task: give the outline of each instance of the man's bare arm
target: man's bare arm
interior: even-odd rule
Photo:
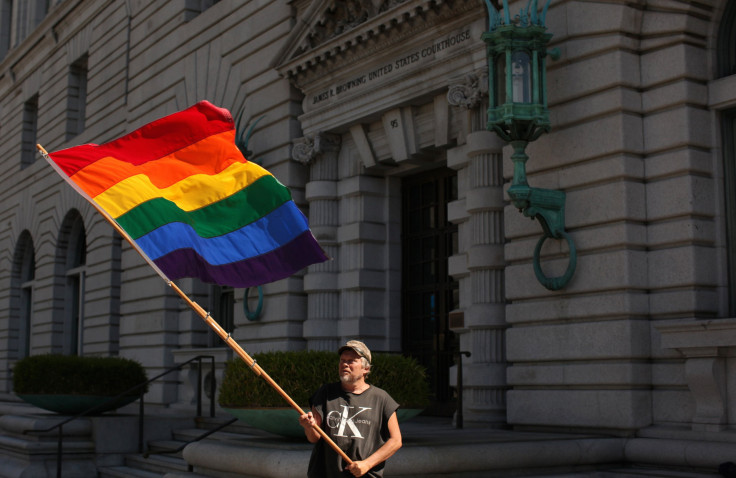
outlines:
[[[345,468],[357,477],[362,476],[375,466],[389,458],[401,448],[402,444],[402,437],[396,413],[394,412],[388,421],[389,439],[374,453],[364,460],[360,461],[355,461],[350,465]]]
[[[321,439],[321,435],[314,429],[314,425],[319,428],[321,425],[321,416],[317,412],[313,406],[311,411],[304,414],[299,417],[299,423],[304,429],[305,434],[307,438],[310,443],[315,443]]]

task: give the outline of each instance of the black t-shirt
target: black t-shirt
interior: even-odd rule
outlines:
[[[389,439],[388,420],[400,406],[385,391],[372,385],[360,394],[356,394],[344,391],[339,382],[322,386],[310,399],[310,403],[320,415],[322,419],[322,428],[331,439],[354,461],[364,460],[381,447]],[[316,443],[310,459],[308,478],[327,478],[353,476],[348,472],[344,471],[346,464],[333,448],[321,439]],[[373,477],[382,477],[385,462],[381,462],[363,476]]]

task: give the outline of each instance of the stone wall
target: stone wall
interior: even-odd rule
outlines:
[[[549,63],[549,98],[554,130],[528,148],[530,185],[567,191],[567,224],[578,250],[578,268],[568,288],[552,295],[536,283],[529,260],[540,229],[507,207],[506,273],[508,336],[508,422],[523,426],[567,426],[615,429],[625,433],[647,426],[690,422],[694,403],[683,379],[681,354],[661,345],[656,323],[664,319],[722,317],[726,312],[719,284],[723,284],[725,259],[719,249],[722,239],[717,218],[719,203],[713,147],[713,117],[708,110],[709,30],[719,19],[710,3],[649,2],[555,2],[547,17],[553,45],[561,49],[562,60]],[[551,273],[565,269],[566,245],[549,243],[542,249],[543,267]],[[511,177],[510,161],[505,161],[505,176]]]
[[[459,307],[450,314],[451,327],[471,356],[464,362],[465,408],[469,419],[519,427],[606,431],[621,434],[672,426],[719,432],[733,426],[731,368],[734,343],[730,339],[720,113],[736,104],[734,77],[714,78],[718,26],[727,1],[553,1],[546,18],[561,59],[548,62],[548,92],[552,130],[527,148],[529,185],[566,192],[566,226],[578,251],[578,267],[568,287],[552,293],[535,279],[531,258],[542,229],[510,205],[505,191],[512,176],[511,150],[485,128],[487,59],[480,36],[487,27],[483,2],[467,0],[386,2],[388,14],[374,11],[360,22],[348,23],[328,1],[264,2],[221,1],[199,13],[190,1],[64,1],[53,5],[45,19],[0,61],[0,251],[0,345],[0,395],[10,397],[10,369],[17,356],[20,305],[10,300],[20,237],[25,230],[32,238],[36,264],[33,292],[32,354],[64,350],[64,306],[60,239],[68,213],[78,210],[87,236],[84,351],[90,354],[118,354],[142,361],[152,376],[207,345],[206,327],[92,209],[41,160],[21,169],[23,105],[38,94],[38,142],[51,151],[86,142],[103,142],[203,99],[261,121],[251,143],[254,157],[290,188],[332,261],[263,288],[265,302],[260,321],[245,319],[242,289],[236,292],[234,337],[250,351],[333,348],[346,337],[363,336],[377,351],[401,349],[400,197],[402,177],[446,165],[458,173],[458,199],[447,205],[447,215],[458,227],[458,249],[449,260],[450,274],[460,282]],[[89,70],[85,131],[66,140],[68,67],[87,53]],[[148,402],[189,404],[192,395],[185,372],[154,387]],[[540,253],[546,275],[559,275],[569,263],[568,245],[548,239]],[[208,308],[209,287],[185,279],[179,286]],[[517,11],[528,2],[514,1],[511,9]]]
[[[32,354],[63,351],[64,278],[59,271],[59,243],[63,219],[70,210],[81,212],[87,239],[84,354],[118,354],[141,361],[151,377],[174,364],[173,349],[202,347],[206,344],[206,326],[167,286],[127,243],[122,243],[109,225],[40,158],[27,168],[20,169],[22,105],[38,93],[38,140],[49,152],[85,142],[103,143],[159,117],[178,111],[205,99],[252,120],[263,116],[249,146],[258,160],[290,188],[297,203],[304,204],[304,167],[289,158],[297,102],[288,83],[268,65],[293,23],[292,10],[286,2],[221,2],[201,12],[192,9],[191,2],[179,0],[168,2],[54,2],[46,17],[28,37],[0,61],[0,156],[4,165],[0,198],[0,213],[5,225],[0,233],[3,254],[0,258],[0,300],[9,304],[12,263],[17,241],[23,231],[29,231],[33,241],[36,265],[33,293]],[[300,276],[263,287],[266,303],[260,323],[247,321],[242,306],[242,290],[236,292],[236,329],[234,336],[251,344],[250,352],[276,348],[287,349],[302,348],[301,323],[307,309]],[[77,136],[66,140],[67,78],[69,66],[84,54],[88,55],[88,82],[85,130]],[[8,394],[17,332],[9,324],[17,310],[0,316],[0,390]],[[147,401],[156,403],[177,401],[178,379],[174,376],[152,388]],[[178,285],[209,309],[208,288],[187,279]]]

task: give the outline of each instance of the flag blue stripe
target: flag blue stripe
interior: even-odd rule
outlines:
[[[308,229],[307,220],[292,200],[288,201],[272,212],[256,221],[228,234],[210,238],[201,238],[190,225],[177,222],[167,224],[137,239],[136,243],[153,261],[176,250],[191,249],[209,264],[216,266],[240,261],[268,253],[291,241]]]

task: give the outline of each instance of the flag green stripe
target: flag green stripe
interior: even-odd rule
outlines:
[[[198,235],[205,238],[215,237],[229,233],[258,220],[291,199],[290,191],[271,175],[265,175],[246,187],[226,198],[202,208],[187,212],[177,207],[175,203],[163,198],[155,198],[139,205],[116,219],[119,224],[134,240],[168,223],[179,222],[191,225]]]

